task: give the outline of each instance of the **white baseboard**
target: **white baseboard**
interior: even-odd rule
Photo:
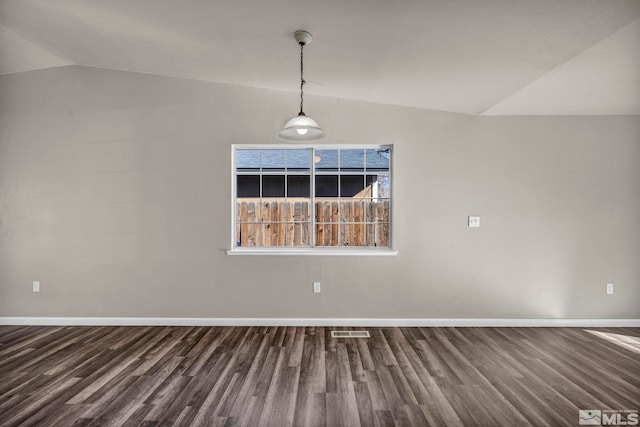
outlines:
[[[78,326],[342,326],[371,327],[640,327],[640,319],[550,319],[460,318],[401,318],[397,319],[383,318],[190,318],[168,317],[0,317],[0,325],[65,326],[69,325]]]

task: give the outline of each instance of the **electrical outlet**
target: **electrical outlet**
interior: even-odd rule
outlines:
[[[468,227],[473,228],[479,228],[480,226],[480,217],[478,216],[469,216],[468,219]]]
[[[606,286],[606,293],[610,295],[610,294],[614,294],[614,287],[613,283],[608,283]]]
[[[33,281],[33,283],[32,288],[33,292],[40,292],[40,282],[38,281]]]
[[[313,289],[314,293],[320,293],[321,291],[321,283],[319,282],[313,282]]]

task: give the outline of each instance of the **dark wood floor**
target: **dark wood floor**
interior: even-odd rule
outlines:
[[[372,339],[331,339],[330,328],[257,327],[24,327],[0,326],[0,426],[29,425],[244,425],[249,426],[322,425],[473,426],[578,425],[578,409],[640,409],[640,329],[524,328],[369,328]]]

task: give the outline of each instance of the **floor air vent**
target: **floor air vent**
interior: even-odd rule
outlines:
[[[370,335],[368,331],[331,331],[331,337],[334,338],[370,338]]]

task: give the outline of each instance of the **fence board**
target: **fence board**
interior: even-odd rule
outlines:
[[[277,246],[287,246],[286,235],[286,224],[283,222],[278,222]],[[289,207],[288,203],[283,203],[281,202],[277,204],[277,217],[278,219],[282,218],[286,218],[288,214],[288,207]]]
[[[324,246],[324,229],[325,225],[321,222],[317,222],[320,218],[324,218],[324,205],[321,201],[316,204],[316,245],[320,246]]]
[[[260,244],[257,246],[271,246],[271,234],[270,211],[270,202],[263,202],[258,204],[260,207],[259,211],[261,220],[261,224],[257,226],[261,232],[259,238]]]
[[[328,224],[326,224],[324,240],[324,246],[330,246],[332,238],[331,232],[332,234],[332,228],[330,224],[332,216],[331,207],[331,201],[325,201],[324,204],[325,205],[324,210],[324,222]]]
[[[332,222],[331,227],[331,238],[329,244],[331,246],[339,246],[339,236],[340,238],[339,229],[339,221],[340,217],[339,214],[340,208],[339,210],[340,203],[337,201],[331,201],[331,216],[330,221]]]
[[[269,244],[272,246],[278,246],[278,229],[279,225],[278,220],[279,220],[278,211],[278,207],[279,203],[272,201],[269,206],[269,215],[271,223],[270,222]]]
[[[295,216],[295,208],[294,203],[288,203],[287,207],[286,215],[284,219],[286,222],[287,246],[295,246],[295,232],[293,223]]]
[[[256,207],[256,203],[247,203],[247,246],[256,246],[259,238],[260,232],[259,228],[257,226]]]

